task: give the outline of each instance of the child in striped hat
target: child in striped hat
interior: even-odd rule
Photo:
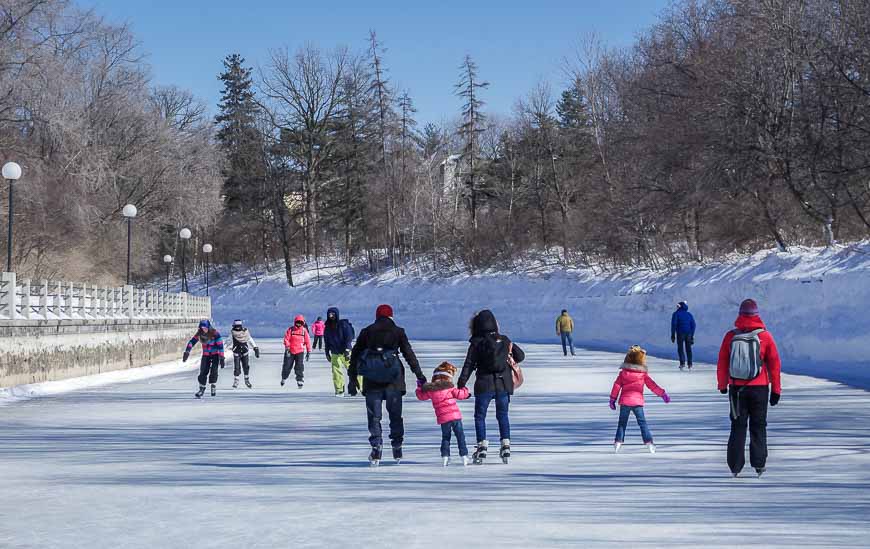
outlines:
[[[434,371],[430,382],[424,384],[419,380],[416,391],[416,395],[419,400],[431,400],[436,416],[437,423],[441,426],[442,431],[441,454],[444,466],[449,465],[451,433],[455,434],[460,454],[464,465],[469,465],[468,450],[466,445],[461,412],[456,401],[468,399],[470,395],[468,388],[457,389],[453,382],[457,369],[454,365],[448,362],[443,362]]]

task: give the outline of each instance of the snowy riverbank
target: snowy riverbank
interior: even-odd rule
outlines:
[[[299,274],[299,286],[290,290],[281,272],[260,277],[260,281],[240,280],[213,287],[214,316],[225,331],[234,318],[245,318],[255,337],[279,337],[298,311],[311,320],[332,305],[338,306],[359,330],[371,320],[377,303],[390,303],[414,340],[464,339],[469,316],[478,308],[492,308],[505,331],[520,342],[555,342],[554,320],[563,307],[570,310],[576,322],[575,341],[588,348],[617,351],[638,342],[656,355],[673,358],[675,351],[669,340],[670,316],[677,301],[686,299],[698,323],[695,352],[698,360],[714,361],[724,332],[731,327],[740,301],[748,296],[758,300],[762,315],[779,344],[786,372],[816,376],[870,389],[870,356],[865,349],[870,331],[870,242],[848,248],[818,249],[802,248],[786,253],[766,251],[724,262],[669,271],[638,270],[608,275],[580,269],[527,274],[492,273],[444,277],[385,274],[368,278],[349,278],[335,269],[316,284],[310,271]]]

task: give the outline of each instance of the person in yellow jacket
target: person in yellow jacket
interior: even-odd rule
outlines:
[[[562,309],[560,316],[556,320],[556,334],[561,337],[561,340],[564,356],[568,356],[568,348],[570,347],[571,356],[575,356],[574,344],[573,343],[572,334],[574,327],[573,319],[569,316],[567,310]]]

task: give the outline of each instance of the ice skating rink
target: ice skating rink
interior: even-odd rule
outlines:
[[[648,393],[646,412],[659,452],[647,454],[632,417],[622,453],[614,456],[612,446],[618,413],[608,409],[608,394],[623,355],[581,351],[574,359],[564,359],[558,346],[527,345],[526,383],[511,401],[513,462],[504,466],[498,458],[494,404],[489,417],[490,458],[484,466],[440,465],[440,434],[430,402],[417,402],[411,390],[405,400],[405,460],[396,467],[387,457],[378,469],[370,468],[363,397],[335,399],[327,362],[318,351],[306,365],[306,385],[279,387],[281,348],[278,340],[261,342],[262,356],[252,364],[253,389],[231,389],[232,368],[221,370],[217,396],[194,400],[196,360],[186,372],[10,403],[0,408],[0,548],[401,547],[696,546],[867,546],[870,524],[870,393],[809,377],[784,375],[781,405],[769,410],[769,471],[759,480],[748,465],[741,478],[732,478],[724,461],[729,422],[727,398],[716,391],[713,365],[700,365],[691,373],[679,373],[673,361],[650,359],[650,374],[674,399],[670,405]],[[417,342],[411,339],[427,376],[445,358],[461,366],[467,344],[460,342]],[[461,403],[468,446],[474,445],[473,399]]]

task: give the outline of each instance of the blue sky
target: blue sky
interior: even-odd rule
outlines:
[[[206,101],[213,113],[221,88],[217,78],[224,55],[240,52],[254,68],[267,64],[269,49],[287,46],[292,49],[309,41],[325,49],[340,45],[363,49],[369,29],[374,29],[388,50],[385,57],[393,84],[410,92],[418,110],[417,117],[421,123],[452,118],[457,114],[460,102],[452,93],[459,65],[467,52],[479,65],[480,75],[492,84],[484,95],[489,113],[509,113],[516,99],[526,94],[540,80],[550,81],[556,90],[563,86],[562,60],[571,53],[579,37],[594,30],[610,45],[628,45],[638,31],[651,25],[669,0],[539,0],[535,1],[447,0],[436,2],[355,1],[239,0],[79,0],[80,7],[92,8],[112,22],[128,22],[141,42],[158,84],[177,84]]]

